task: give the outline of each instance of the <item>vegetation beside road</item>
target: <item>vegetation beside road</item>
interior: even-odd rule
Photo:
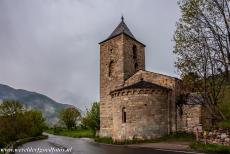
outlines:
[[[226,129],[226,128],[230,129],[230,120],[222,120],[224,121],[220,121],[217,126],[219,128],[221,128]]]
[[[43,130],[45,127],[45,120],[42,115],[42,113],[36,110],[29,110],[25,109],[19,101],[13,100],[3,100],[3,101],[0,105],[0,148],[6,147],[8,145],[18,140],[27,138],[32,137],[36,137],[42,135]]]
[[[51,128],[44,131],[47,132],[47,133],[56,135],[65,136],[76,138],[80,138],[84,137],[89,138],[94,138],[94,134],[92,130],[88,129],[84,129],[78,128],[80,129],[74,129],[70,130],[65,128]]]
[[[52,128],[47,129],[46,132],[51,134],[65,136],[77,138],[85,137],[90,138],[95,138],[96,134],[100,127],[100,117],[99,106],[99,102],[94,102],[91,108],[87,110],[86,114],[82,117],[77,109],[73,108],[68,108],[63,110],[60,114],[60,122],[61,122],[65,125],[61,126],[56,126]],[[79,123],[80,121],[80,124],[76,124]],[[80,120],[81,118],[81,122]]]
[[[60,113],[59,118],[61,122],[63,122],[67,129],[70,130],[76,127],[76,124],[78,120],[79,122],[81,115],[80,111],[76,108],[72,107],[69,108],[63,109]]]
[[[222,102],[219,103],[219,106],[221,110],[226,117],[226,119],[230,119],[230,84],[227,84],[224,89],[224,94]]]
[[[211,152],[224,153],[229,154],[230,152],[230,147],[228,146],[213,144],[206,144],[199,142],[195,142],[189,146],[191,147],[191,148],[198,151],[207,152]]]
[[[96,132],[99,131],[100,127],[100,107],[99,102],[94,102],[92,105],[91,109],[89,111],[87,108],[87,112],[86,114],[82,119],[82,125],[87,128],[92,130],[94,134],[95,137],[97,135]]]

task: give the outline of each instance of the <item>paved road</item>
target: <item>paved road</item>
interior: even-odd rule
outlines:
[[[83,138],[79,139],[74,138],[57,136],[53,135],[49,135],[48,139],[36,141],[24,144],[24,145],[17,148],[20,150],[27,150],[30,152],[16,152],[16,154],[27,154],[38,153],[45,154],[49,153],[60,154],[196,154],[192,152],[185,152],[187,151],[182,152],[171,150],[164,150],[148,148],[142,148],[121,146],[111,145],[107,145],[95,143],[92,140]],[[57,150],[61,150],[59,149],[66,150],[68,150],[64,152],[56,151]],[[28,150],[33,150],[31,149],[35,150],[33,152]],[[52,151],[44,151],[46,150],[54,150]],[[36,148],[39,151],[35,152]],[[71,152],[67,151],[71,149]]]

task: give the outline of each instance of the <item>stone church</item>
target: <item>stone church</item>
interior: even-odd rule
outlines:
[[[180,84],[180,79],[173,77],[145,70],[145,45],[135,38],[125,23],[122,16],[121,22],[107,39],[99,43],[100,45],[100,125],[100,137],[111,137],[115,140],[122,140],[138,138],[139,139],[148,139],[157,138],[169,133],[180,130],[185,131],[192,131],[196,126],[201,124],[202,116],[202,105],[195,103],[188,104],[183,107],[183,114],[179,114],[176,102],[182,90]]]

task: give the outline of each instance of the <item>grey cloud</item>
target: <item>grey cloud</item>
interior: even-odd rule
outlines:
[[[47,95],[60,102],[73,104],[83,109],[95,100],[99,100],[99,47],[98,43],[108,37],[120,21],[120,17],[123,12],[127,24],[136,38],[147,45],[146,50],[146,65],[149,70],[176,76],[173,65],[175,57],[172,54],[172,46],[173,48],[172,36],[175,29],[175,23],[178,19],[180,15],[176,0],[112,0],[49,0],[38,0],[34,1],[28,0],[0,0],[0,83],[7,84],[16,88],[20,88],[39,92]]]

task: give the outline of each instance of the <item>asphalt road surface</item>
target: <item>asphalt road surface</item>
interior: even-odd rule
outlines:
[[[30,142],[18,147],[16,154],[34,154],[38,153],[43,154],[47,154],[51,153],[56,154],[201,154],[203,153],[199,153],[184,151],[158,149],[148,148],[140,148],[130,147],[115,145],[110,145],[100,144],[96,143],[89,139],[83,138],[79,139],[77,138],[65,137],[53,135],[49,135],[48,139]]]

